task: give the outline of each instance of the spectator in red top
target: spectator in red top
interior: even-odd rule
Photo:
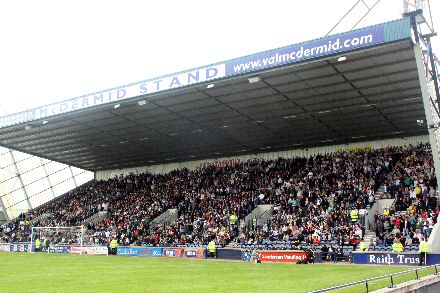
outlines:
[[[395,222],[395,226],[400,229],[401,221],[400,217],[399,217],[397,218],[396,218]]]

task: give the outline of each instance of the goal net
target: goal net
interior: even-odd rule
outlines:
[[[84,230],[83,226],[60,227],[54,226],[56,227],[32,227],[31,235],[30,252],[65,253],[70,252],[70,247],[80,247],[80,252],[82,251],[84,235]]]

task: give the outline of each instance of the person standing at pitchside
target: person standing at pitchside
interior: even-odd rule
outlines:
[[[426,238],[422,238],[420,244],[419,248],[420,254],[420,261],[419,265],[421,266],[424,265],[426,266],[426,257],[429,250],[429,248],[426,240],[424,239]]]

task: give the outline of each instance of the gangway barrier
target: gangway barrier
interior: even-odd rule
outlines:
[[[370,292],[369,287],[370,282],[390,278],[390,286],[387,288],[395,288],[396,285],[394,281],[394,276],[402,275],[404,274],[415,273],[415,278],[416,280],[420,279],[419,272],[427,269],[434,268],[435,270],[434,276],[439,274],[438,269],[440,264],[437,264],[424,267],[418,267],[418,268],[390,274],[385,275],[357,281],[336,286],[312,291],[308,293],[319,293],[342,289],[362,284],[365,284],[366,290],[367,293]]]

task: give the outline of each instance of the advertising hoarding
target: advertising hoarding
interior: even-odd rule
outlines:
[[[166,257],[182,257],[184,254],[184,249],[180,248],[163,248],[163,250],[162,255]]]
[[[118,247],[117,251],[117,255],[124,256],[145,256],[158,257],[162,256],[162,248],[152,247]]]
[[[287,263],[296,263],[297,261],[306,259],[306,253],[303,251],[284,251],[280,250],[282,251],[257,251],[259,258],[261,262],[266,262]]]
[[[185,248],[184,251],[184,255],[185,257],[194,258],[205,258],[205,248]]]

